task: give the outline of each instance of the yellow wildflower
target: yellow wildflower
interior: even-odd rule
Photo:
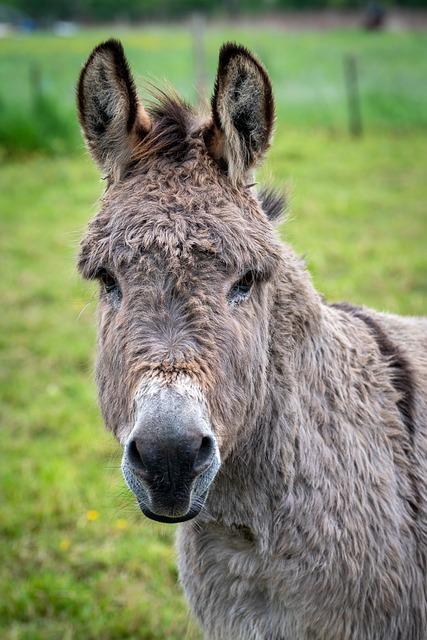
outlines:
[[[65,551],[66,551],[70,548],[71,544],[71,542],[69,538],[65,538],[60,541],[59,546],[60,550]]]

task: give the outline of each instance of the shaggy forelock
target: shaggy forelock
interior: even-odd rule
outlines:
[[[163,201],[155,189],[154,194],[141,193],[136,176],[126,184],[127,197],[122,201],[122,205],[108,197],[106,206],[90,224],[88,233],[82,243],[79,264],[79,268],[85,277],[95,277],[100,268],[108,266],[120,270],[140,260],[147,253],[156,255],[168,265],[168,269],[187,267],[199,260],[199,256],[210,257],[213,266],[230,273],[251,269],[259,273],[260,277],[269,277],[273,272],[279,259],[280,248],[263,213],[259,209],[255,200],[248,195],[243,201],[242,211],[235,202],[218,202],[214,189],[202,193],[181,202],[173,191]]]
[[[194,111],[191,106],[174,93],[169,94],[155,87],[152,90],[152,100],[147,107],[147,111],[152,120],[152,128],[136,147],[132,156],[132,162],[136,164],[146,161],[153,157],[164,157],[175,162],[181,162],[186,158],[191,148],[189,135],[196,118]]]

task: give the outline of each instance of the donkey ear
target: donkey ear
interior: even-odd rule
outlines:
[[[218,70],[212,100],[212,114],[213,124],[207,142],[212,154],[219,160],[226,162],[230,176],[234,181],[243,179],[247,171],[257,163],[269,146],[274,122],[274,104],[270,80],[264,68],[246,48],[228,42],[220,50]]]
[[[79,119],[87,145],[96,163],[113,180],[119,179],[130,158],[135,147],[150,129],[150,119],[138,98],[135,86],[121,43],[112,39],[96,47],[91,53],[80,75],[77,92]]]

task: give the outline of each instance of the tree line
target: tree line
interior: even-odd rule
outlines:
[[[124,4],[115,0],[56,0],[6,0],[5,5],[18,12],[40,22],[47,22],[55,20],[73,20],[85,22],[95,22],[116,20],[155,19],[178,18],[196,12],[204,13],[209,15],[249,13],[286,10],[355,9],[363,10],[370,4],[380,4],[386,8],[391,6],[404,8],[415,7],[427,7],[427,0],[381,0],[374,3],[367,0],[224,0],[157,0],[127,0]]]

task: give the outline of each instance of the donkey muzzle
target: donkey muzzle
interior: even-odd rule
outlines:
[[[122,467],[126,482],[135,495],[142,511],[148,517],[157,521],[175,523],[191,519],[199,513],[205,501],[209,487],[219,467],[219,455],[216,440],[211,428],[205,405],[198,393],[189,393],[191,388],[158,387],[154,392],[151,384],[149,393],[142,388],[137,397],[135,425],[126,443],[123,456]]]

